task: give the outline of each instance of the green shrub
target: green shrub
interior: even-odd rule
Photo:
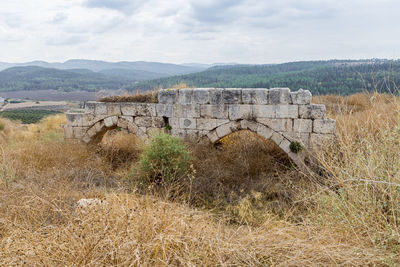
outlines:
[[[300,143],[296,141],[292,141],[290,144],[289,149],[290,147],[290,149],[293,153],[297,153],[301,151],[302,147]]]
[[[46,110],[24,109],[18,109],[14,110],[7,110],[0,112],[0,117],[8,118],[9,119],[14,120],[18,120],[22,122],[24,124],[36,123],[48,116],[53,115],[60,113],[61,112],[55,111]]]
[[[144,151],[140,157],[138,163],[134,169],[134,173],[138,175],[141,186],[162,186],[169,185],[180,180],[188,174],[190,161],[189,153],[182,141],[177,137],[162,133],[160,135],[154,136],[152,142],[145,147]]]

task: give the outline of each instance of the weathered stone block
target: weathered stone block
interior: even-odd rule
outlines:
[[[99,102],[95,104],[95,114],[98,115],[107,115],[107,108],[106,103],[101,103]]]
[[[253,107],[252,105],[229,105],[229,119],[233,120],[244,119],[251,119],[253,114],[252,115]]]
[[[290,147],[290,143],[292,143],[288,140],[284,138],[280,143],[279,146],[283,151],[287,153],[291,152]]]
[[[161,117],[153,117],[152,119],[152,123],[151,127],[158,128],[164,128],[165,126],[165,122],[163,118]]]
[[[164,130],[163,128],[151,127],[150,127],[146,129],[146,134],[149,136],[156,136],[163,132]]]
[[[259,124],[257,130],[257,134],[258,134],[263,137],[267,139],[271,138],[272,134],[273,136],[274,131],[268,127],[267,127],[263,125]]]
[[[291,119],[276,119],[260,118],[255,119],[260,123],[270,128],[275,131],[281,132],[292,131],[293,128],[292,121]]]
[[[293,125],[293,131],[295,132],[299,132],[308,133],[312,132],[313,127],[312,124],[312,120],[310,119],[295,119]]]
[[[312,99],[312,95],[310,91],[308,90],[299,89],[298,91],[292,92],[291,93],[291,102],[296,105],[309,104],[310,104]]]
[[[157,116],[162,117],[168,117],[168,118],[173,116],[173,104],[156,104],[156,106]]]
[[[118,116],[110,116],[112,117],[108,117],[104,119],[104,123],[106,127],[109,127],[116,126],[118,121]]]
[[[183,117],[191,117],[196,118],[200,117],[200,105],[198,104],[190,104],[186,105],[180,104],[176,104],[174,105],[173,106],[173,116],[182,118]]]
[[[97,102],[93,101],[89,101],[85,103],[85,111],[86,113],[90,113],[94,114],[95,112],[95,107]]]
[[[66,116],[67,121],[68,125],[75,127],[78,126],[83,126],[82,123],[82,119],[85,114],[77,113],[67,113]]]
[[[202,130],[212,130],[221,125],[229,122],[229,120],[225,119],[216,119],[202,118],[198,118],[197,121],[197,129]]]
[[[233,132],[231,128],[231,123],[227,123],[225,124],[224,124],[220,126],[216,129],[216,132],[219,138],[225,137],[226,136]]]
[[[107,115],[121,115],[121,105],[118,103],[106,103],[107,109]]]
[[[245,104],[268,104],[268,89],[262,88],[245,88],[243,89],[242,90],[242,102]]]
[[[335,136],[332,134],[325,134],[315,133],[311,133],[310,144],[313,147],[319,147],[324,144],[327,143],[331,142],[334,140]]]
[[[193,103],[202,104],[208,104],[209,102],[209,89],[207,88],[196,88],[198,89],[193,89]]]
[[[216,142],[220,139],[215,130],[207,134],[207,136],[209,139],[211,143],[215,143]]]
[[[177,129],[172,129],[171,131],[171,135],[176,136],[182,139],[184,139],[187,133],[188,132],[184,129],[179,129],[179,128]]]
[[[168,120],[168,124],[170,125],[172,129],[175,129],[180,128],[180,123],[179,118],[169,118]]]
[[[163,89],[158,91],[158,102],[162,104],[172,104],[177,103],[179,94],[179,92],[178,90],[170,89]]]
[[[276,114],[276,118],[291,118],[293,119],[298,118],[299,114],[298,113],[298,109],[299,111],[298,105],[275,105]]]
[[[282,141],[284,138],[280,133],[274,132],[271,137],[271,141],[272,140],[279,146]]]
[[[180,89],[179,92],[179,103],[184,105],[191,104],[193,100],[193,90],[191,89]]]
[[[253,105],[253,116],[256,118],[275,118],[276,116],[276,110],[274,106],[270,105]]]
[[[254,132],[257,132],[258,127],[258,123],[257,123],[253,121],[246,120],[242,120],[241,122],[240,120],[241,128],[241,129],[246,130],[250,130]]]
[[[309,148],[310,146],[310,133],[299,132],[295,132],[291,131],[293,132],[281,132],[282,135],[290,141],[296,141],[300,143],[303,147],[304,148]]]
[[[135,124],[139,127],[152,127],[153,123],[153,118],[151,117],[136,117],[135,120]]]
[[[242,90],[240,89],[226,88],[222,93],[223,98],[223,102],[226,104],[240,104],[241,102],[241,98]]]
[[[335,133],[335,121],[332,119],[326,118],[328,119],[315,119],[313,123],[313,131],[314,133],[333,134]]]
[[[183,129],[196,129],[196,119],[194,118],[180,118],[180,128]]]
[[[200,116],[204,118],[215,118],[224,119],[228,118],[228,105],[224,105],[223,104],[219,105],[201,105],[200,108]]]
[[[309,105],[299,105],[299,116],[300,118],[309,119],[321,119],[325,118],[326,110],[325,105],[317,104],[313,104]]]
[[[209,89],[209,98],[210,104],[214,105],[218,105],[223,103],[223,99],[222,94],[224,89],[220,88],[216,88],[214,89]]]
[[[64,137],[67,139],[71,139],[75,138],[73,128],[71,125],[64,125]]]
[[[87,130],[88,130],[88,127],[73,127],[73,134],[74,138],[79,139],[80,139],[85,135]]]
[[[290,89],[288,88],[272,88],[269,90],[268,97],[268,103],[271,104],[288,104],[291,102]]]

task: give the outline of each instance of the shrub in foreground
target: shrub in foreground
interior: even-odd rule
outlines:
[[[177,137],[162,133],[152,138],[153,139],[145,148],[137,164],[134,168],[134,173],[137,177],[141,186],[165,186],[170,185],[180,180],[180,179],[188,174],[190,160],[189,153],[182,141]]]

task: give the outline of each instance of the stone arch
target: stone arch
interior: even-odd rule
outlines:
[[[115,129],[118,127],[126,131],[131,134],[133,134],[142,139],[147,139],[148,137],[145,131],[144,131],[134,123],[133,118],[128,118],[124,116],[111,116],[102,119],[93,124],[86,132],[81,140],[87,144],[94,145],[100,143],[106,133],[111,130]]]
[[[235,121],[231,121],[221,125],[208,133],[207,136],[210,142],[215,144],[223,138],[237,131],[243,130],[247,130],[253,132],[266,139],[273,141],[278,147],[284,151],[293,162],[300,167],[305,166],[304,159],[305,155],[303,150],[297,153],[293,153],[290,148],[290,145],[292,141],[283,134],[274,130],[267,126],[261,123],[255,121],[243,120],[237,120]]]

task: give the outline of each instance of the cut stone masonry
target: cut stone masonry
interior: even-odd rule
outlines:
[[[238,130],[250,130],[268,139],[272,140],[299,165],[303,160],[303,153],[292,153],[289,145],[296,140],[305,148],[318,147],[326,140],[333,139],[335,132],[335,121],[325,117],[326,110],[324,105],[311,104],[312,94],[307,90],[299,90],[292,93],[289,88],[274,88],[270,89],[260,88],[198,88],[194,89],[167,89],[158,91],[158,103],[119,103],[87,102],[84,113],[67,113],[67,123],[64,127],[65,139],[78,139],[86,143],[98,143],[107,131],[118,127],[136,135],[140,138],[147,139],[153,134],[163,131],[196,142],[209,142],[214,143],[226,136]]]

